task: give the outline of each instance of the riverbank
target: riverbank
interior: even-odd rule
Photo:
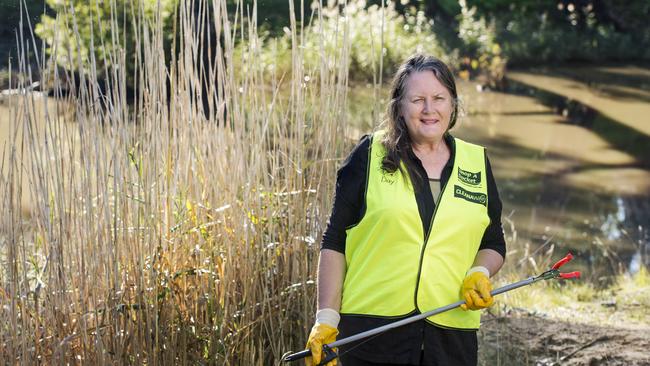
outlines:
[[[648,353],[650,341],[644,334],[650,333],[650,328],[638,330],[621,327],[606,327],[562,321],[524,312],[513,312],[506,316],[491,318],[482,328],[482,356],[479,365],[507,365],[511,366],[526,365],[546,366],[567,365],[618,365],[622,366],[641,365],[650,365],[650,357]]]
[[[644,268],[633,276],[619,275],[614,284],[604,289],[596,289],[590,284],[577,280],[549,283],[539,283],[507,293],[497,300],[497,305],[484,314],[480,333],[480,345],[481,365],[650,365],[650,339],[645,335],[650,334],[650,314],[646,311],[650,306],[650,277]]]

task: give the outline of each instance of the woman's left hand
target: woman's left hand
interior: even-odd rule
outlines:
[[[477,310],[489,307],[493,304],[494,300],[490,293],[493,288],[488,276],[483,271],[477,271],[468,274],[464,280],[461,289],[461,294],[466,303],[459,306],[464,310]]]

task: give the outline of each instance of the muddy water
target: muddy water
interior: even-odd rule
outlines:
[[[578,256],[579,264],[588,279],[595,282],[606,281],[607,275],[624,271],[637,272],[641,265],[649,265],[650,243],[650,69],[630,67],[582,67],[532,70],[510,73],[506,92],[478,92],[476,86],[463,84],[462,89],[467,105],[467,117],[458,134],[479,142],[488,147],[498,180],[504,206],[505,228],[511,242],[511,254],[518,264],[535,267],[525,254],[537,251],[533,259],[540,261],[540,254],[554,246],[554,258],[569,250]]]
[[[513,271],[534,273],[548,265],[547,251],[553,249],[552,259],[558,259],[570,250],[577,258],[571,269],[581,269],[589,280],[597,284],[607,282],[611,274],[638,271],[641,265],[650,265],[650,69],[627,66],[623,67],[578,67],[510,72],[508,88],[505,92],[480,91],[476,84],[469,82],[458,83],[465,110],[465,116],[455,135],[487,146],[504,206],[504,229],[509,243],[507,267]],[[370,129],[368,116],[358,115],[361,131]]]

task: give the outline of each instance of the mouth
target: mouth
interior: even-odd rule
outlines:
[[[422,119],[420,120],[423,124],[428,125],[432,125],[437,123],[440,121],[437,119]]]

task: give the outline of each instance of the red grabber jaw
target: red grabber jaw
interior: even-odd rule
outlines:
[[[580,278],[581,274],[579,271],[575,271],[573,272],[565,273],[561,273],[559,274],[559,278],[565,279],[576,278]]]
[[[573,259],[573,255],[569,252],[567,255],[552,266],[552,270],[557,270],[558,272],[556,276],[557,277],[564,279],[576,278],[580,278],[581,274],[579,271],[577,271],[566,273],[559,273],[559,268],[565,264]]]
[[[559,278],[563,279],[580,278],[581,274],[579,271],[576,271],[568,273],[561,273],[559,269],[562,266],[573,259],[573,255],[570,253],[563,258],[554,264],[550,269],[535,277],[532,277],[533,282],[536,282],[542,280],[554,279]]]
[[[573,259],[573,255],[570,253],[569,252],[566,256],[557,262],[552,266],[552,269],[557,269]]]

